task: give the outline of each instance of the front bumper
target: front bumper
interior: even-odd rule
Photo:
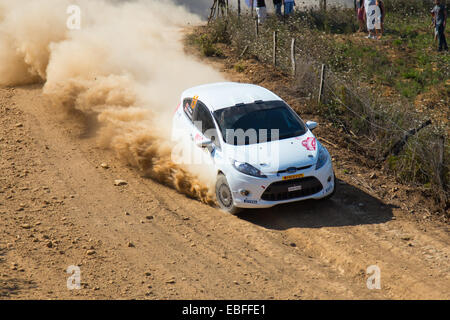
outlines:
[[[310,199],[320,199],[329,195],[334,191],[335,185],[335,179],[332,164],[330,160],[320,169],[315,171],[315,165],[308,169],[296,172],[295,175],[304,174],[304,180],[318,180],[323,188],[316,188],[317,185],[312,189],[314,193],[302,196],[302,192],[294,191],[290,196],[300,195],[297,197],[271,201],[261,199],[263,198],[268,199],[267,194],[263,197],[264,193],[271,184],[282,181],[284,176],[289,176],[293,174],[275,174],[271,175],[266,178],[259,178],[253,177],[240,173],[235,173],[231,179],[227,179],[233,194],[234,206],[242,208],[268,208],[279,204],[288,203]],[[242,189],[250,193],[246,196],[241,194]],[[287,198],[285,197],[277,197],[280,198]],[[320,191],[314,191],[320,189]]]

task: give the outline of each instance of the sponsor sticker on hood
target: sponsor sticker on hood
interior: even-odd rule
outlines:
[[[316,149],[316,139],[313,137],[308,137],[308,138],[302,141],[302,145],[309,151],[315,151]]]

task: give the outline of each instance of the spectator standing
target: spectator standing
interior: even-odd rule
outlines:
[[[286,16],[290,15],[293,11],[294,10],[295,2],[294,0],[284,0],[284,15]]]
[[[364,0],[358,0],[357,5],[357,17],[359,25],[358,33],[359,32],[364,32],[365,13],[364,6]]]
[[[379,9],[379,12],[377,12],[377,20],[376,27],[377,39],[380,39],[384,33],[384,22],[385,12],[385,8],[383,0],[376,0],[376,5]],[[378,32],[380,32],[379,36],[378,33]]]
[[[275,10],[276,15],[281,16],[282,14],[281,10],[282,4],[282,0],[273,0],[273,3]]]
[[[256,0],[256,11],[258,19],[258,23],[261,24],[265,22],[267,15],[267,10],[265,2],[265,0]]]
[[[441,51],[443,50],[448,51],[448,46],[446,40],[445,33],[445,29],[447,17],[447,10],[445,5],[441,4],[441,0],[435,0],[435,5],[433,9],[432,10],[432,14],[434,14],[434,23],[438,36],[439,46],[438,50]]]
[[[431,26],[433,30],[434,42],[435,43],[437,42],[438,38],[438,33],[436,29],[435,20],[435,15],[433,11],[431,13],[432,17],[432,21]]]
[[[376,0],[365,0],[364,5],[366,16],[367,29],[369,34],[368,34],[367,38],[370,39],[376,39],[375,34],[375,32],[376,26],[375,26],[377,18],[377,12],[379,9],[376,5]]]

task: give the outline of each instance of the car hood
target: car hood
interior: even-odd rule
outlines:
[[[319,143],[311,132],[309,131],[303,135],[286,139],[256,144],[237,146],[225,144],[225,153],[229,159],[233,159],[242,162],[247,162],[261,171],[266,174],[273,173],[293,167],[297,168],[312,165],[317,162],[317,152]]]

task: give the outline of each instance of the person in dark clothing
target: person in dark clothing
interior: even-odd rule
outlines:
[[[279,16],[283,15],[282,14],[281,7],[282,9],[282,0],[273,0],[273,4],[275,9],[275,13]]]
[[[267,11],[266,7],[265,0],[256,0],[256,11],[258,19],[258,23],[260,24],[264,23],[265,20],[267,16]]]
[[[285,16],[289,16],[294,10],[295,2],[294,0],[283,0],[284,8],[284,14]]]
[[[384,33],[384,24],[385,14],[386,16],[385,8],[383,0],[377,0],[376,3],[380,10],[380,17],[379,15],[380,23],[380,34],[378,38],[379,40],[381,37]]]
[[[441,0],[435,0],[435,5],[431,12],[433,12],[432,13],[434,17],[434,23],[436,30],[439,43],[439,47],[438,50],[441,51],[443,50],[448,51],[448,47],[445,35],[445,29],[447,17],[447,10],[445,5],[441,4]]]

